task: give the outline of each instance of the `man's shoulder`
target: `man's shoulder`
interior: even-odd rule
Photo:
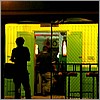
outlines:
[[[13,51],[14,51],[18,48],[13,48],[12,52]]]
[[[20,47],[22,48],[17,47],[15,49],[14,47],[12,51],[14,52],[18,50],[23,50],[28,51],[29,50],[28,47]]]
[[[23,48],[28,49],[28,47],[24,46],[23,47]]]
[[[29,54],[29,50],[28,47],[23,47],[23,50],[24,52]]]
[[[24,47],[26,46],[22,47],[26,50],[29,50],[28,47]]]

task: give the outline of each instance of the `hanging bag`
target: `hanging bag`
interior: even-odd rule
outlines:
[[[13,79],[15,74],[15,64],[11,63],[5,63],[4,66],[4,78],[11,79]]]

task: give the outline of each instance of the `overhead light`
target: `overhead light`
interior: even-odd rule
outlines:
[[[93,21],[85,18],[68,18],[67,17],[66,22],[91,22]]]
[[[19,23],[32,23],[36,24],[40,22],[36,21],[24,20],[26,21],[19,21]]]
[[[88,19],[82,18],[79,20],[87,22],[91,22],[93,21]]]

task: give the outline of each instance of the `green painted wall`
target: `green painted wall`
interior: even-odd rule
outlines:
[[[82,61],[82,59],[78,57],[82,55],[82,32],[80,32],[74,31],[76,32],[71,32],[71,34],[68,34],[67,37],[67,55],[66,62],[69,63],[81,63]],[[70,92],[80,91],[80,72],[79,74],[78,72],[77,77],[70,77]],[[73,71],[73,66],[71,65],[67,65],[67,70],[69,71]],[[66,86],[67,95],[68,97],[68,86]],[[76,70],[79,71],[80,67],[78,65]],[[81,94],[78,93],[73,95],[78,96]],[[68,78],[66,78],[66,82],[68,85]]]

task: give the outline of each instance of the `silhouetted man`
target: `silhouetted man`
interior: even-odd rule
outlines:
[[[52,61],[50,53],[48,53],[48,47],[47,46],[43,46],[43,50],[37,57],[37,63],[39,63],[39,69],[38,69],[40,73],[43,83],[44,83],[43,88],[44,88],[43,91],[43,95],[46,95],[47,92],[50,92],[50,82],[51,78],[50,80],[51,76],[51,74],[50,76],[52,69],[53,71],[53,68],[51,64]]]
[[[20,90],[21,84],[22,82],[25,92],[26,99],[30,99],[31,97],[31,93],[29,81],[29,74],[27,68],[27,61],[30,61],[30,56],[29,49],[28,48],[23,46],[24,42],[24,39],[22,37],[18,37],[16,40],[17,47],[12,50],[11,61],[15,63],[15,75],[13,80],[15,84],[15,98],[19,99],[21,95]]]

